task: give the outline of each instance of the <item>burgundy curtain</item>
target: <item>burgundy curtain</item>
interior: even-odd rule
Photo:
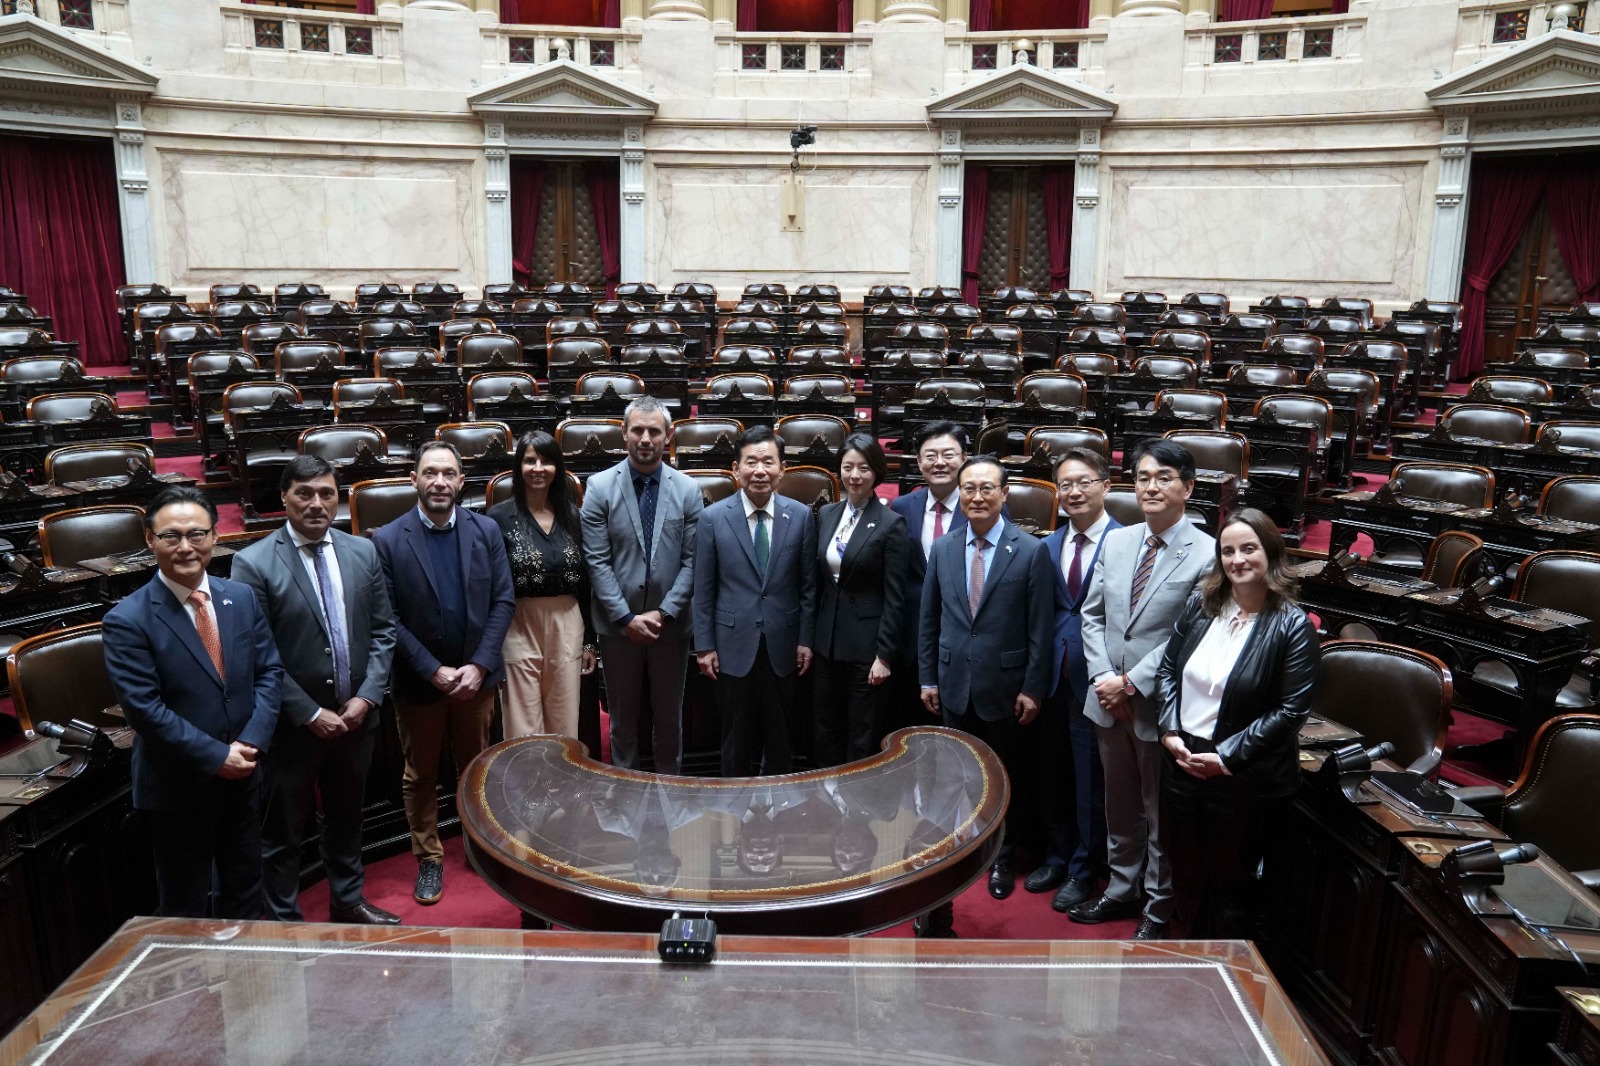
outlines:
[[[838,0],[837,7],[836,32],[848,33],[853,31],[854,21],[854,0]]]
[[[1086,29],[1088,25],[1090,4],[1089,0],[1076,0],[1075,8],[1071,21],[1066,28],[1075,29]]]
[[[499,10],[500,22],[504,24],[521,24],[522,21],[519,8],[519,0],[499,0]]]
[[[547,279],[533,279],[532,272],[545,176],[543,165],[535,159],[514,159],[511,166],[510,192],[512,220],[513,281],[527,285]]]
[[[113,291],[126,283],[113,152],[110,140],[20,137],[0,134],[0,282],[22,293],[40,314],[52,317],[57,339],[80,342],[80,358],[88,366],[103,366],[123,362],[125,357]]]
[[[1546,190],[1546,199],[1558,246],[1575,283],[1579,300],[1587,302],[1600,300],[1600,157],[1589,157],[1569,162],[1564,159],[1560,170],[1552,172]]]
[[[604,161],[589,165],[586,170],[592,210],[601,252],[607,298],[613,297],[620,278],[620,237],[619,224],[620,202],[620,185],[618,163],[614,161]]]
[[[986,166],[968,162],[965,169],[963,204],[964,208],[962,257],[962,283],[963,299],[968,303],[977,305],[980,293],[979,280],[983,242],[987,213],[989,174]]]
[[[736,30],[740,32],[752,32],[758,30],[757,9],[757,0],[737,0],[737,19]]]
[[[1069,279],[1075,174],[1072,165],[1045,169],[1043,176],[1045,222],[1050,270],[1050,282],[1052,290],[1069,287]]]
[[[605,28],[621,28],[620,0],[606,0],[604,10],[602,23]]]
[[[1256,20],[1269,18],[1273,13],[1274,0],[1223,0],[1221,7],[1221,21],[1228,22]]]
[[[970,0],[968,27],[969,31],[979,32],[990,31],[993,27],[993,0]]]
[[[1455,377],[1466,380],[1484,368],[1486,292],[1498,272],[1504,267],[1546,187],[1548,173],[1541,161],[1512,158],[1475,162],[1470,179],[1470,209],[1463,269],[1461,329]]]
[[[1349,0],[1332,0],[1332,6],[1331,10],[1333,14],[1340,15],[1348,14],[1349,8]]]
[[[356,13],[360,15],[374,15],[376,12],[376,0],[356,0]]]

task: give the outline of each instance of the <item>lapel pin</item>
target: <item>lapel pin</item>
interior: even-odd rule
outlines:
[[[869,522],[866,528],[870,529],[875,528],[876,524],[875,522]]]
[[[233,601],[224,598],[221,602],[222,606],[231,606]]]

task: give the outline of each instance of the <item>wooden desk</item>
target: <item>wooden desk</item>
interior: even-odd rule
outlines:
[[[1597,1066],[1600,1062],[1600,996],[1590,989],[1574,988],[1557,988],[1561,1004],[1556,1038],[1551,1047],[1553,1066]]]
[[[0,1064],[47,1056],[52,1066],[170,1058],[180,1038],[185,1061],[380,1062],[390,1066],[452,1062],[551,1062],[669,1066],[707,1064],[935,1063],[1006,1066],[1081,1062],[1115,1066],[1155,1066],[1181,1062],[1237,1066],[1312,1066],[1326,1061],[1255,951],[1246,942],[1133,943],[722,937],[709,967],[666,966],[658,960],[652,935],[176,921],[140,918],[130,922],[76,975],[0,1045]]]

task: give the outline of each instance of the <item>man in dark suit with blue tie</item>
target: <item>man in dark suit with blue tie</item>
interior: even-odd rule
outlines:
[[[424,905],[436,904],[443,892],[443,850],[438,833],[437,780],[446,735],[458,774],[488,744],[495,689],[504,678],[502,646],[515,609],[512,579],[500,528],[494,521],[456,505],[464,483],[459,452],[446,442],[423,443],[411,476],[419,497],[419,507],[374,531],[372,538],[381,561],[395,613],[397,649],[391,679],[405,768],[402,784],[414,854],[420,863],[413,899]]]
[[[1061,912],[1090,898],[1098,887],[1098,869],[1105,861],[1104,781],[1094,726],[1082,712],[1089,684],[1081,636],[1081,609],[1104,534],[1120,525],[1104,510],[1109,473],[1105,458],[1096,450],[1074,447],[1058,457],[1054,471],[1059,507],[1069,520],[1044,541],[1056,580],[1054,682],[1040,719],[1040,738],[1030,749],[1034,764],[1028,778],[1033,790],[1030,804],[1045,822],[1045,861],[1024,880],[1026,890],[1037,893],[1056,890],[1051,906]]]
[[[964,532],[938,540],[929,559],[922,598],[919,634],[919,662],[922,702],[929,713],[942,714],[944,725],[973,734],[997,752],[1013,782],[1020,780],[1023,731],[1036,717],[1053,680],[1055,588],[1045,544],[1004,519],[1002,511],[1008,489],[1006,471],[993,456],[973,456],[960,469],[957,488],[968,524]],[[1006,898],[1014,888],[1013,856],[1018,820],[1007,817],[1004,841],[990,872],[989,891],[996,898]]]
[[[696,535],[693,613],[694,645],[700,672],[714,682],[722,730],[722,774],[726,777],[789,773],[793,765],[790,725],[796,675],[803,675],[811,665],[817,591],[816,534],[811,509],[775,493],[783,466],[783,445],[768,426],[754,426],[739,437],[735,470],[741,491],[704,510]]]
[[[114,607],[102,622],[104,661],[126,718],[135,735],[132,765],[134,806],[148,818],[154,844],[160,917],[205,917],[215,868],[218,890],[216,918],[255,919],[261,915],[261,756],[269,747],[278,714],[281,668],[268,622],[251,588],[206,574],[216,541],[216,509],[205,494],[191,487],[173,487],[157,493],[145,515],[146,540],[159,569],[150,582]]]

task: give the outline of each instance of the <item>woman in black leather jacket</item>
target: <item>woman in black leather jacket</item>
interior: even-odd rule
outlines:
[[[1216,566],[1187,604],[1168,643],[1159,677],[1161,741],[1169,756],[1163,779],[1162,839],[1172,865],[1176,934],[1193,938],[1244,938],[1252,936],[1261,910],[1258,887],[1265,841],[1277,826],[1299,779],[1297,735],[1308,713],[1319,674],[1320,654],[1315,628],[1293,598],[1295,585],[1286,571],[1282,539],[1271,517],[1248,507],[1231,515],[1218,534]]]

